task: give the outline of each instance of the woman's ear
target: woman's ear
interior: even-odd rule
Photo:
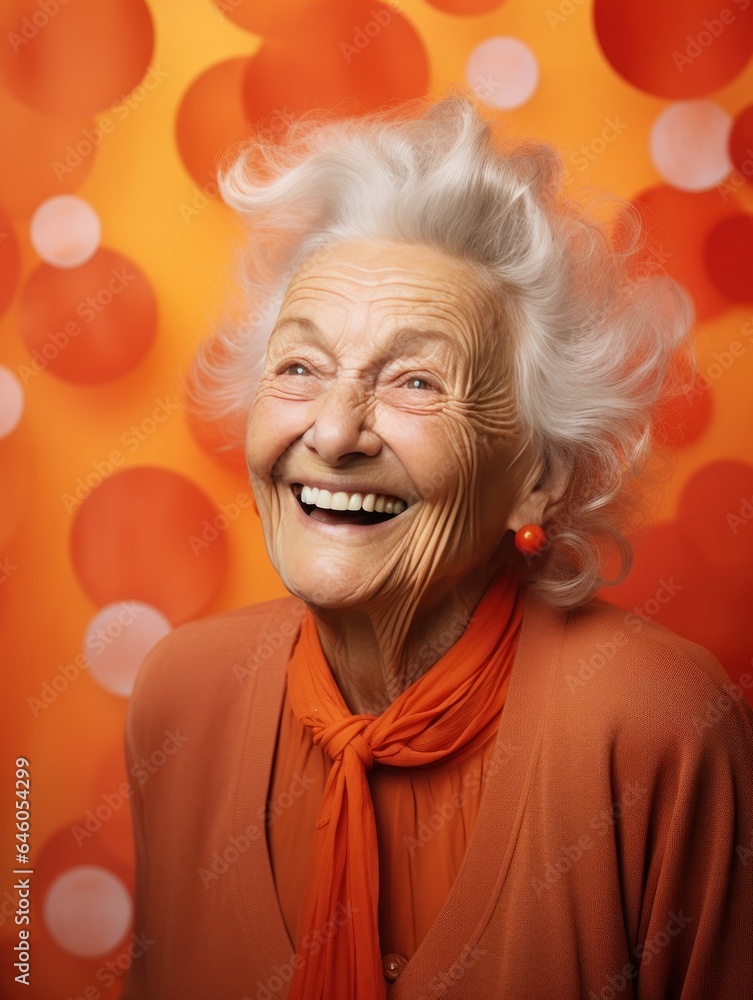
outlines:
[[[543,458],[531,469],[508,520],[508,527],[515,532],[527,524],[535,524],[543,526],[555,516],[568,485],[569,479],[569,471],[562,463],[555,465]]]

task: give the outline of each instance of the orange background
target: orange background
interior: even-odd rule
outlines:
[[[6,0],[0,19],[0,329],[3,364],[24,387],[21,422],[0,444],[0,621],[3,629],[3,724],[0,736],[0,995],[16,995],[11,956],[16,937],[6,894],[13,882],[13,770],[16,756],[29,757],[32,772],[33,976],[25,997],[119,996],[122,978],[106,989],[95,973],[124,946],[92,958],[75,957],[57,944],[42,920],[46,886],[74,865],[98,864],[131,885],[132,852],[127,804],[79,847],[70,828],[126,780],[121,747],[126,700],[100,686],[85,667],[44,709],[29,707],[61,669],[80,658],[85,629],[100,607],[137,598],[161,611],[171,623],[284,594],[267,558],[241,466],[211,456],[202,429],[191,426],[183,409],[183,379],[230,290],[232,260],[243,232],[216,198],[211,169],[220,148],[244,136],[246,124],[318,106],[368,111],[389,100],[440,94],[448,82],[463,79],[475,46],[501,35],[522,40],[535,56],[540,78],[531,99],[504,114],[515,132],[558,145],[575,184],[597,184],[643,206],[653,253],[692,294],[699,314],[694,334],[702,379],[691,399],[663,416],[674,471],[651,531],[637,543],[635,568],[626,583],[601,595],[664,624],[712,650],[751,700],[753,547],[753,480],[753,238],[749,227],[753,193],[744,150],[753,144],[751,117],[753,26],[741,2],[726,5],[736,15],[681,73],[670,55],[677,43],[685,48],[720,10],[720,2],[671,2],[599,3],[592,3],[561,0],[352,2],[212,0]],[[648,148],[653,121],[676,100],[709,98],[734,120],[729,152],[740,169],[705,191],[677,191],[658,174]],[[100,249],[80,268],[57,268],[42,262],[30,239],[30,219],[46,198],[74,192],[95,209],[102,226]],[[30,371],[32,353],[70,318],[72,305],[107,285],[113,266],[137,277],[41,371]],[[185,539],[223,510],[232,514],[211,543],[193,552]],[[377,11],[386,23],[362,49],[356,43]],[[17,45],[9,35],[34,16],[41,27]],[[66,147],[82,143],[80,153],[63,169]],[[622,123],[614,138],[602,139],[609,122]],[[91,484],[75,498],[78,480]]]

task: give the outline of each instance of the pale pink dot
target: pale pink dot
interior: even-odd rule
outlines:
[[[22,385],[14,373],[4,366],[0,366],[0,438],[4,438],[14,431],[20,421],[24,407],[24,393]]]
[[[732,126],[732,116],[710,100],[695,100],[674,103],[661,112],[651,129],[649,145],[651,158],[659,174],[671,185],[681,190],[700,191],[712,189],[723,181],[733,168],[729,154],[728,142]]]
[[[52,882],[44,899],[43,916],[47,930],[60,947],[72,954],[84,957],[100,956],[112,951],[124,938],[130,927],[132,916],[131,896],[122,881],[109,871],[98,866],[79,866],[65,871]]]
[[[130,696],[138,671],[146,656],[155,644],[172,630],[171,622],[160,612],[146,603],[135,601],[123,601],[107,605],[95,614],[86,628],[83,645],[84,655],[89,662],[94,679],[110,692],[123,697]]]
[[[101,225],[96,211],[83,199],[74,195],[59,195],[44,201],[33,214],[30,225],[30,237],[35,250],[46,263],[59,268],[72,268],[80,266],[92,257],[100,245]]]
[[[466,69],[466,79],[478,98],[489,106],[510,111],[523,105],[535,94],[539,79],[538,63],[532,50],[522,41],[514,37],[498,36],[483,41],[471,52]]]

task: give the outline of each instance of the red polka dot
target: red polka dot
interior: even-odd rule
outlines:
[[[720,4],[718,0],[664,0],[660,5],[651,0],[634,0],[630,3],[617,3],[612,0],[595,0],[593,13],[596,35],[606,57],[613,67],[626,81],[651,94],[672,99],[694,98],[705,96],[729,83],[742,71],[753,53],[753,7]]]
[[[31,107],[46,114],[88,114],[105,110],[133,89],[145,74],[153,51],[154,33],[151,17],[144,0],[82,0],[45,6],[34,0],[17,0],[0,12],[0,30],[4,43],[0,49],[0,75],[11,92]]]
[[[345,116],[374,110],[386,102],[422,97],[428,88],[428,59],[420,36],[404,17],[386,5],[365,0],[352,0],[346,4],[331,3],[323,6],[326,13],[315,31],[289,38],[282,42],[266,42],[249,63],[244,82],[244,98],[247,117],[255,122],[269,115],[284,116],[320,108]]]
[[[151,346],[157,327],[157,306],[151,286],[135,264],[127,258],[107,248],[100,248],[90,260],[75,269],[60,269],[43,263],[29,277],[22,291],[19,312],[19,325],[22,337],[31,355],[31,364],[36,371],[44,371],[75,384],[97,384],[120,377],[138,364]]]
[[[202,420],[194,413],[187,411],[187,422],[192,436],[201,449],[208,455],[221,464],[234,471],[245,474],[247,468],[244,448],[239,444],[230,444],[221,424]]]
[[[632,204],[639,210],[647,239],[644,247],[635,258],[634,268],[637,276],[649,276],[665,269],[669,275],[679,281],[694,299],[698,320],[705,320],[719,314],[729,307],[729,301],[710,279],[704,257],[705,242],[709,233],[718,222],[738,214],[741,210],[738,200],[733,197],[722,199],[717,191],[699,192],[684,192],[662,185],[647,190],[635,197]]]
[[[217,510],[209,497],[189,479],[173,471],[155,467],[136,467],[112,475],[93,490],[78,509],[73,526],[71,541],[73,564],[82,587],[97,607],[119,600],[140,600],[157,608],[174,624],[196,617],[215,596],[224,580],[227,560],[226,541],[227,518]]]
[[[711,280],[723,295],[735,302],[746,303],[753,302],[753,216],[741,214],[721,221],[709,233],[705,246],[705,260]]]
[[[196,79],[185,93],[179,108],[176,121],[176,136],[178,148],[184,164],[191,175],[202,187],[210,185],[206,195],[216,197],[215,170],[219,155],[230,143],[247,138],[249,129],[241,98],[242,82],[248,59],[232,59],[212,67]]]
[[[0,149],[13,151],[13,155],[0,155],[0,199],[9,213],[15,218],[24,218],[31,214],[46,197],[76,191],[92,167],[98,151],[87,138],[94,126],[93,120],[87,116],[47,116],[31,110],[19,102],[0,87]]]
[[[732,177],[730,182],[745,182],[749,184],[753,183],[753,103],[738,113],[734,120],[729,139],[729,152],[737,174]]]
[[[700,552],[709,564],[731,573],[740,573],[747,581],[747,589],[753,581],[753,466],[742,462],[720,459],[704,466],[696,472],[683,488],[678,507],[678,523],[680,531],[692,546]]]
[[[299,4],[311,21],[296,24],[296,33],[267,38],[258,52],[250,59],[235,59],[216,65],[195,80],[183,98],[176,120],[177,144],[185,166],[210,197],[216,196],[215,173],[218,164],[234,157],[235,146],[250,136],[249,123],[260,123],[272,133],[292,116],[315,109],[325,109],[344,116],[374,110],[388,101],[421,97],[428,87],[428,61],[421,39],[406,19],[385,4],[354,0],[347,4],[327,0],[313,4]],[[270,28],[278,23],[277,15],[258,7],[247,10],[244,4],[227,15],[253,30],[263,30],[257,19],[271,18]]]

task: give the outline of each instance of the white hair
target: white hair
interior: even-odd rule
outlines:
[[[657,448],[652,429],[657,406],[673,393],[685,391],[696,370],[689,335],[695,314],[689,295],[646,255],[639,213],[628,203],[603,191],[584,188],[567,196],[562,156],[551,144],[509,137],[504,121],[492,119],[463,87],[453,86],[439,101],[419,100],[344,121],[319,111],[289,122],[282,138],[260,129],[218,173],[222,199],[243,216],[251,232],[240,262],[241,314],[228,318],[200,348],[191,377],[193,403],[203,417],[225,425],[230,446],[242,447],[245,426],[264,361],[267,342],[292,274],[309,256],[325,246],[357,240],[394,240],[432,247],[473,265],[498,306],[497,336],[510,340],[515,401],[525,441],[544,464],[544,484],[564,475],[568,484],[552,520],[545,525],[550,545],[521,569],[528,585],[554,606],[574,607],[586,602],[602,585],[622,581],[630,568],[633,550],[622,531],[637,524],[647,507],[633,483]],[[605,560],[617,554],[619,566],[611,579],[603,576]],[[609,220],[598,217],[603,207],[617,210]]]

